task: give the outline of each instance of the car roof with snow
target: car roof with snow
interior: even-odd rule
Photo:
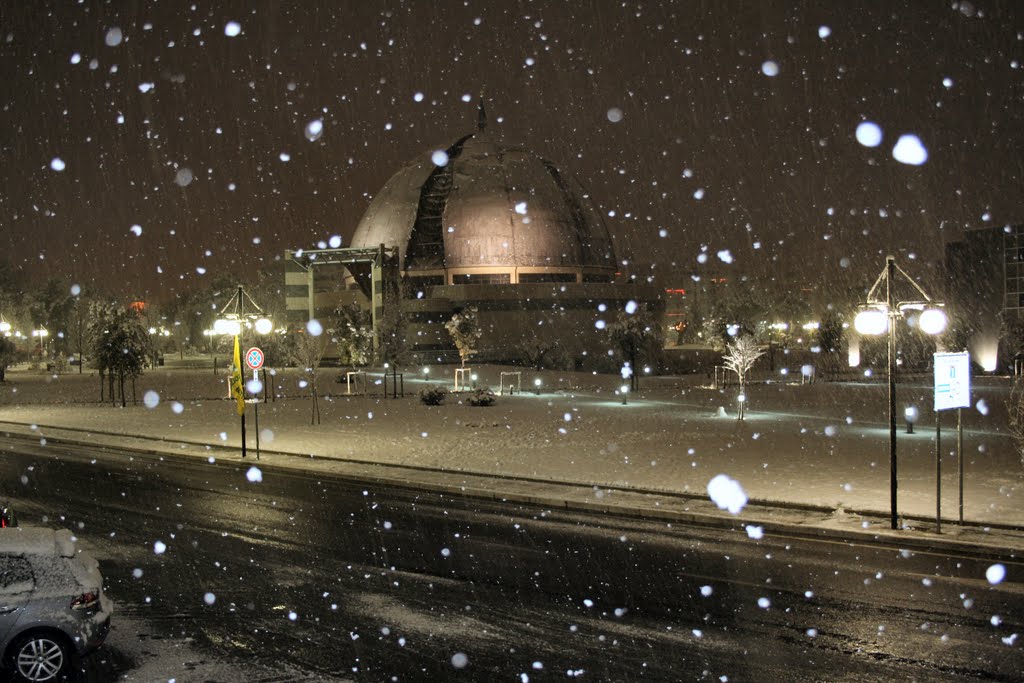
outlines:
[[[59,555],[63,557],[72,557],[76,555],[75,539],[71,532],[66,529],[55,530],[43,527],[20,527],[0,528],[0,553],[15,555]]]

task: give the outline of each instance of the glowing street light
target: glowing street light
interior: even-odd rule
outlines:
[[[947,320],[945,314],[936,302],[900,268],[895,263],[894,257],[887,255],[885,268],[870,289],[865,303],[854,319],[855,330],[863,335],[876,336],[888,332],[888,406],[890,433],[890,501],[891,529],[897,529],[897,468],[896,445],[896,342],[895,323],[898,318],[905,318],[909,310],[921,311],[917,323],[922,332],[935,336],[945,329]],[[898,301],[895,290],[897,273],[912,285],[919,298],[906,301]],[[884,282],[884,299],[881,289]]]

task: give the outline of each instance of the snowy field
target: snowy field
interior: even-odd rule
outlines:
[[[430,381],[405,373],[405,398],[384,398],[371,380],[370,395],[347,396],[338,369],[322,369],[319,375],[321,424],[311,426],[312,402],[296,370],[279,371],[274,379],[275,400],[258,406],[263,450],[446,470],[706,494],[708,482],[721,472],[737,480],[753,500],[813,504],[829,508],[887,513],[889,508],[889,448],[885,381],[801,384],[776,381],[749,387],[747,419],[736,421],[736,388],[713,389],[704,376],[643,377],[640,391],[621,402],[618,377],[580,373],[522,371],[523,393],[500,396],[493,407],[470,407],[451,394],[443,406],[423,406],[415,394],[427,384],[451,386],[453,367],[434,367]],[[50,426],[195,443],[238,445],[240,426],[223,374],[216,374],[208,368],[161,368],[147,372],[136,384],[137,404],[122,408],[99,403],[99,381],[95,374],[47,375],[14,370],[0,389],[0,420],[39,425],[43,437]],[[1024,526],[1024,469],[1008,433],[1005,403],[1011,384],[1006,378],[976,378],[972,400],[975,407],[964,410],[965,519],[979,522]],[[922,415],[912,435],[898,422],[899,513],[931,518],[935,514],[935,429],[930,376],[900,380],[897,405],[901,416],[906,405],[915,405]],[[957,517],[956,415],[949,411],[942,416],[943,516],[949,520]],[[478,383],[497,389],[504,366],[477,367]],[[253,406],[246,415],[250,451],[255,445]],[[540,394],[532,392],[535,377],[541,380]]]

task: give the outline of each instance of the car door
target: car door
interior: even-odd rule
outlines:
[[[0,644],[5,641],[9,633],[20,617],[34,589],[34,577],[31,564],[25,556],[0,553]]]

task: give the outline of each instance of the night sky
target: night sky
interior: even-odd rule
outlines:
[[[1013,1],[691,2],[164,2],[7,2],[0,4],[0,68],[3,72],[0,167],[0,212],[3,258],[38,282],[55,275],[85,288],[101,286],[128,297],[158,299],[202,284],[216,273],[255,271],[280,258],[285,248],[311,247],[336,235],[346,244],[366,206],[393,172],[475,130],[477,95],[484,90],[492,128],[508,142],[522,143],[575,175],[597,199],[628,270],[666,286],[685,286],[693,274],[743,274],[801,284],[821,280],[867,289],[891,252],[915,275],[937,274],[943,243],[972,228],[1024,222],[1024,11]],[[916,134],[929,154],[922,166],[900,163],[891,151],[902,134]],[[885,136],[878,148],[859,145],[854,132],[865,119],[879,124]],[[323,120],[322,136],[308,140],[307,123]]]

